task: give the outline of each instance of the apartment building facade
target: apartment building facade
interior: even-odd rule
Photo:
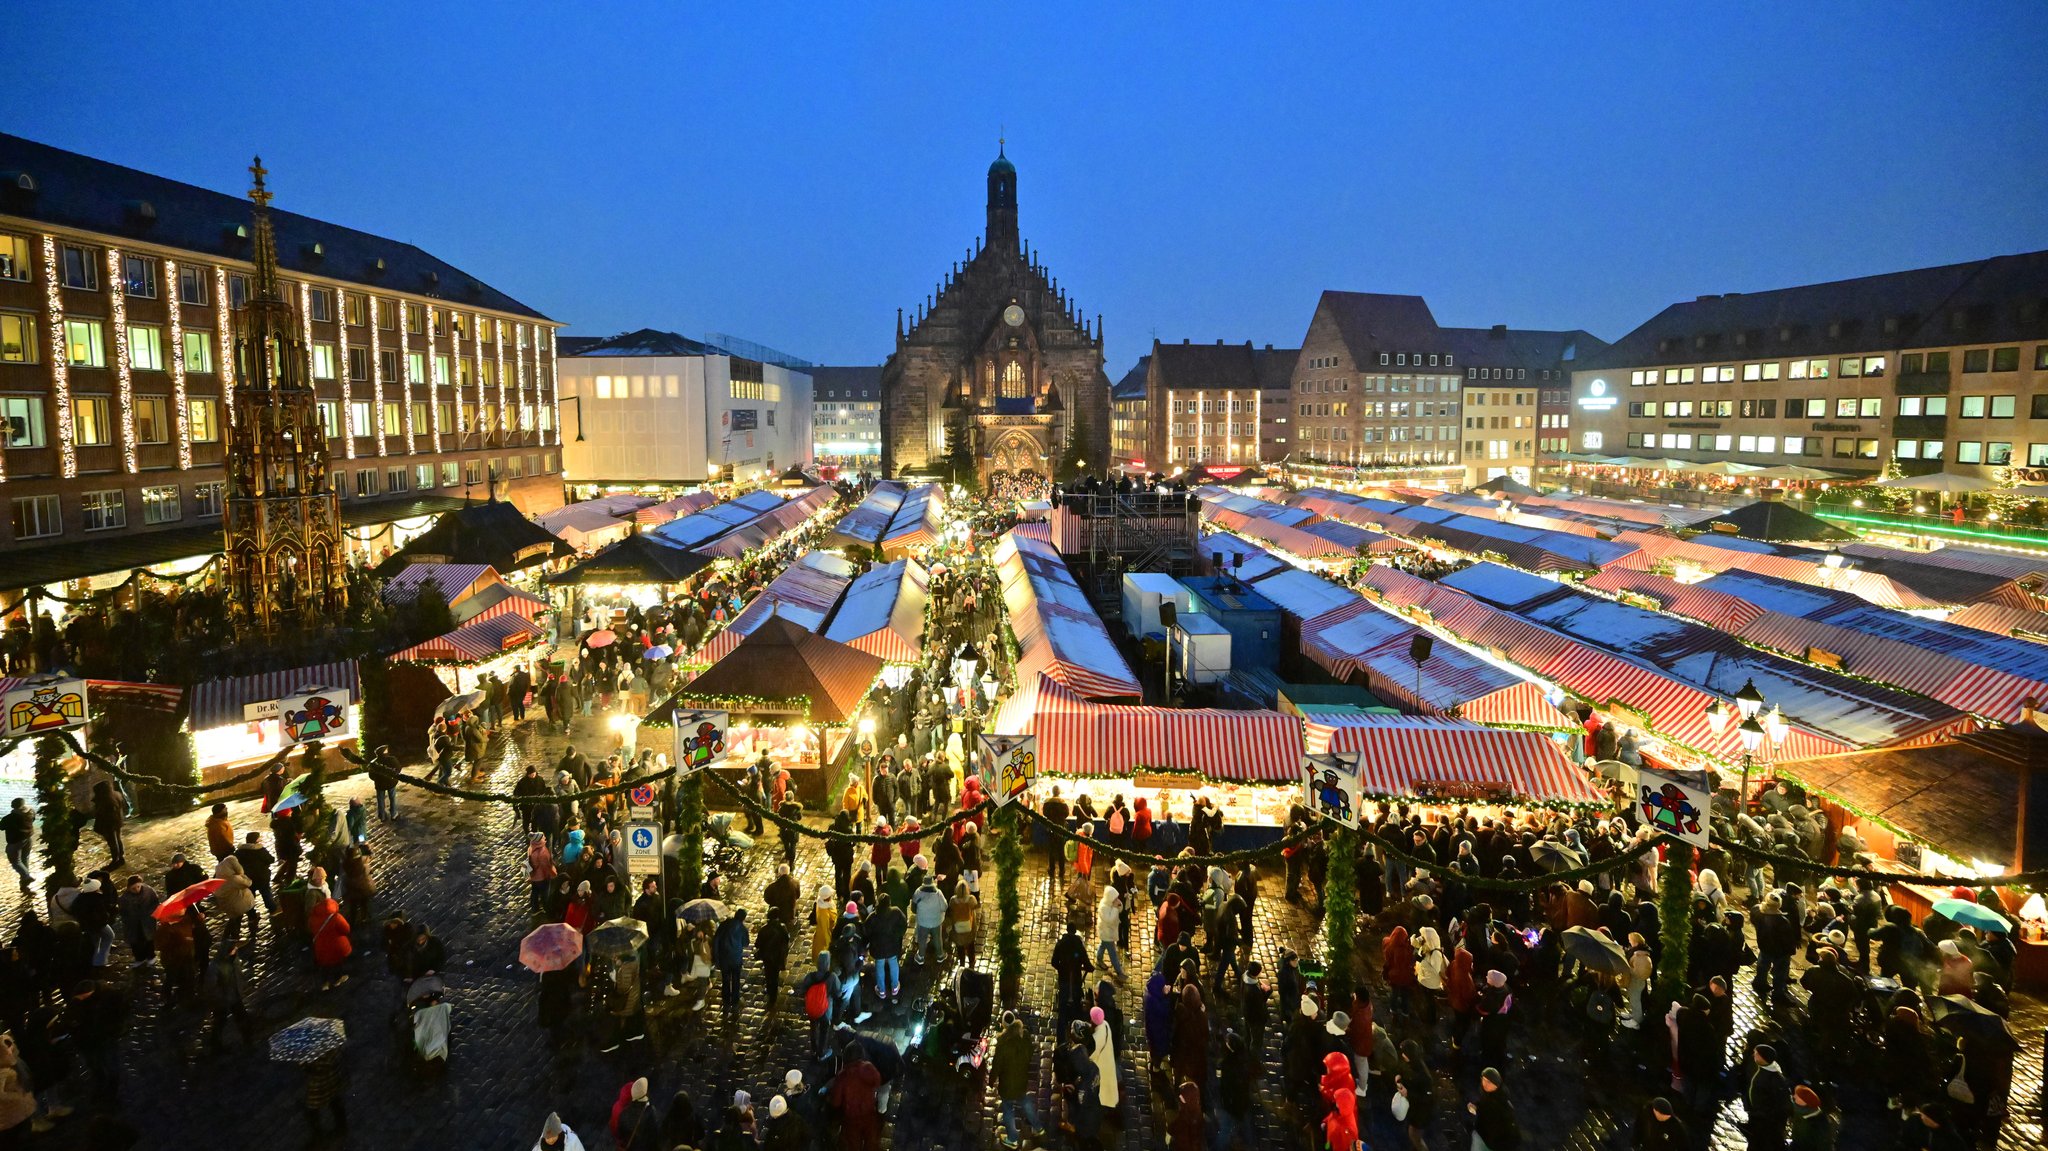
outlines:
[[[212,554],[220,549],[225,434],[231,406],[233,311],[247,298],[253,273],[247,200],[0,134],[0,497],[9,509],[0,585],[19,587],[122,575],[132,568]],[[358,544],[375,551],[376,526],[494,495],[536,512],[561,504],[552,320],[415,247],[288,212],[273,211],[285,289],[301,327],[344,518]]]
[[[1952,471],[1995,479],[2003,468],[2029,483],[2048,478],[2048,251],[1770,291],[1708,295],[1671,306],[1610,347],[1583,359],[1573,372],[1574,447],[1579,454],[1735,462],[1760,466],[1796,464],[1854,474],[1874,474],[1894,459],[1905,473]]]
[[[1110,444],[1112,469],[1134,475],[1147,474],[1151,469],[1148,415],[1149,411],[1147,387],[1151,358],[1149,354],[1142,357],[1112,386],[1110,395],[1111,417]]]
[[[817,366],[808,370],[812,380],[814,453],[817,464],[860,470],[879,470],[881,455],[881,365],[867,366]]]
[[[1581,354],[1607,345],[1581,330],[1561,331],[1517,329],[1498,324],[1486,329],[1456,328],[1444,330],[1464,371],[1462,416],[1464,483],[1469,487],[1503,476],[1525,484],[1532,483],[1542,454],[1548,442],[1555,444],[1568,430],[1554,426],[1558,413],[1546,410],[1546,396],[1569,392],[1569,368]]]
[[[1267,429],[1291,426],[1268,418],[1267,406],[1277,396],[1284,405],[1299,350],[1240,344],[1155,343],[1146,361],[1144,400],[1144,452],[1152,471],[1172,474],[1202,466],[1212,470],[1254,467],[1281,454],[1268,453]]]

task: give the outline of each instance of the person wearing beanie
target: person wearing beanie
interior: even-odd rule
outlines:
[[[1481,1094],[1478,1100],[1467,1105],[1468,1114],[1473,1118],[1473,1151],[1513,1151],[1521,1146],[1522,1136],[1512,1105],[1502,1087],[1502,1074],[1497,1068],[1489,1066],[1482,1071],[1480,1079]]]
[[[585,1151],[583,1144],[574,1131],[561,1121],[558,1114],[550,1113],[544,1122],[541,1134],[534,1147],[534,1151]]]
[[[791,1108],[786,1097],[779,1094],[771,1099],[768,1108],[768,1119],[763,1130],[762,1148],[766,1151],[808,1151],[811,1147],[811,1129],[805,1116]]]
[[[615,1144],[619,1151],[660,1151],[661,1137],[661,1123],[649,1101],[649,1079],[640,1077],[627,1084],[615,1103],[610,1125]]]
[[[1288,1097],[1305,1109],[1315,1097],[1322,1070],[1322,1057],[1328,1050],[1326,1041],[1330,1038],[1318,1020],[1319,1010],[1317,1002],[1311,995],[1302,994],[1288,1024],[1282,1043],[1282,1063],[1284,1082]]]
[[[1021,1112],[1033,1137],[1042,1139],[1045,1134],[1030,1087],[1030,1074],[1036,1053],[1022,1021],[1012,1012],[1005,1011],[992,1059],[992,1067],[1004,1132],[1004,1147],[1014,1148],[1022,1145],[1018,1132],[1017,1120]]]
[[[1690,1151],[1692,1144],[1689,1131],[1683,1121],[1675,1115],[1671,1102],[1662,1096],[1650,1100],[1638,1114],[1631,1146],[1633,1151]]]
[[[1837,1118],[1825,1109],[1818,1093],[1810,1086],[1802,1084],[1793,1090],[1793,1116],[1790,1127],[1792,1151],[1833,1151],[1836,1146]]]
[[[1785,1077],[1777,1062],[1774,1048],[1768,1044],[1759,1044],[1752,1050],[1750,1071],[1743,1095],[1748,1117],[1747,1132],[1750,1147],[1755,1151],[1777,1151],[1784,1146],[1792,1114],[1792,1096]]]

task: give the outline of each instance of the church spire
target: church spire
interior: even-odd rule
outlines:
[[[254,181],[248,195],[253,204],[253,254],[256,267],[255,298],[269,300],[283,300],[277,276],[277,255],[274,231],[268,209],[272,196],[265,184],[267,169],[262,166],[260,155],[255,157],[249,169]]]
[[[1014,253],[1019,250],[1019,240],[1016,168],[1006,157],[1004,140],[999,136],[999,156],[989,167],[987,178],[987,246]]]

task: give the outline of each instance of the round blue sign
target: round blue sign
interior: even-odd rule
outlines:
[[[635,828],[632,832],[632,843],[637,848],[644,849],[651,848],[654,843],[654,834],[652,830],[647,828]]]

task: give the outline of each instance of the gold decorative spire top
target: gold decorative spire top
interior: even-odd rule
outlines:
[[[256,270],[254,298],[269,301],[283,301],[277,278],[277,253],[274,233],[268,210],[272,196],[265,184],[266,169],[262,165],[259,155],[249,168],[255,181],[248,195],[254,205],[253,254]]]

